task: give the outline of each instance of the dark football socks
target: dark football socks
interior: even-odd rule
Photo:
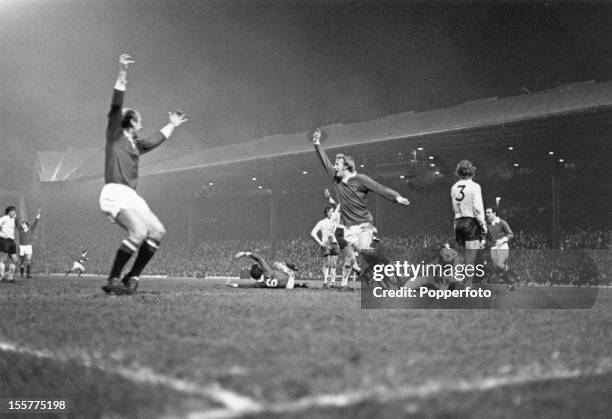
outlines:
[[[149,238],[141,244],[139,251],[132,267],[130,271],[126,275],[124,279],[127,281],[130,277],[138,276],[140,275],[159,247],[160,242]]]
[[[126,239],[122,241],[121,245],[117,252],[111,269],[110,278],[119,278],[123,269],[131,257],[133,253],[137,250],[138,246]]]

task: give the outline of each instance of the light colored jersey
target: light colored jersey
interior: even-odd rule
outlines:
[[[0,237],[12,239],[15,240],[16,219],[9,216],[8,214],[4,216],[0,217]]]
[[[325,243],[336,243],[336,239],[334,234],[337,224],[333,219],[333,216],[331,219],[326,217],[318,222],[315,226],[312,231],[313,234],[316,235],[321,231],[321,241]]]
[[[455,219],[466,217],[476,218],[482,225],[484,222],[484,212],[482,195],[480,186],[471,179],[461,179],[454,184],[451,189],[451,197],[454,214]]]

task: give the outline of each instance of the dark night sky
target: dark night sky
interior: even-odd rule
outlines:
[[[290,133],[329,123],[360,121],[398,112],[439,108],[482,97],[519,95],[522,87],[536,91],[583,80],[612,81],[612,3],[596,2],[565,3],[551,2],[431,2],[337,1],[210,1],[0,0],[0,140],[12,158],[27,149],[64,149],[69,146],[103,146],[106,114],[117,70],[117,58],[123,51],[131,54],[137,62],[130,68],[127,104],[142,111],[146,133],[166,123],[166,111],[181,108],[190,116],[190,122],[180,129],[169,148],[199,148],[246,140],[281,132]]]

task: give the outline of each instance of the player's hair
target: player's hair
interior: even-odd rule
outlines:
[[[295,264],[291,263],[286,263],[286,266],[290,269],[294,271],[297,271],[298,270]]]
[[[493,206],[489,206],[485,207],[485,213],[487,209],[491,209],[492,212],[498,217],[502,218],[506,215],[504,215],[504,211],[502,209],[492,205]]]
[[[263,275],[263,271],[259,265],[257,264],[253,264],[250,269],[249,272],[249,273],[252,278],[257,280],[258,279]]]
[[[354,172],[355,170],[355,163],[354,159],[350,156],[341,153],[336,155],[336,160],[340,160],[339,159],[343,160],[344,164],[350,172]]]
[[[16,207],[12,205],[10,205],[6,207],[5,211],[5,215],[8,215],[11,211],[15,211],[16,209]]]
[[[128,108],[124,108],[122,111],[122,121],[121,125],[123,129],[132,127],[132,121],[136,121],[140,119],[140,115],[139,112],[134,109]]]
[[[476,172],[477,168],[476,166],[472,164],[469,160],[461,160],[457,166],[455,173],[457,176],[463,179],[473,177]]]
[[[329,205],[325,207],[323,213],[325,215],[327,215],[328,211],[331,210],[333,211],[335,208],[333,205]]]

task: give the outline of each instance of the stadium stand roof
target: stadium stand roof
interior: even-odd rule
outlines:
[[[354,124],[336,124],[321,127],[325,133],[323,141],[326,149],[341,148],[351,150],[361,149],[362,159],[374,155],[384,149],[397,150],[405,143],[418,144],[456,146],[482,145],[495,139],[514,140],[543,135],[544,131],[564,129],[563,121],[571,120],[577,128],[602,129],[609,134],[609,113],[612,108],[612,82],[597,83],[590,81],[560,87],[542,92],[498,99],[494,97],[470,101],[451,107],[423,112],[405,112]],[[307,132],[273,135],[246,142],[194,151],[176,151],[165,146],[163,152],[152,153],[141,160],[140,177],[174,174],[196,174],[203,179],[216,175],[222,170],[225,176],[256,172],[273,164],[276,173],[302,166],[318,165]],[[64,153],[52,152],[39,152],[40,172],[40,182],[56,182],[100,179],[103,175],[103,148],[93,150],[71,148]]]

